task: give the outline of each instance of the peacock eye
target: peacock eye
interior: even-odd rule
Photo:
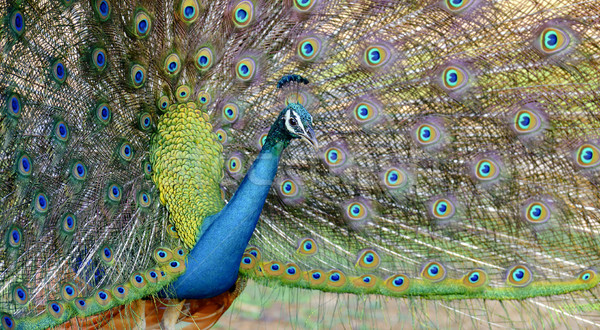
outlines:
[[[290,124],[294,126],[298,124],[297,120],[294,118],[290,118],[289,121]]]

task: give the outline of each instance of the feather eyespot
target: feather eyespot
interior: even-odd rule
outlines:
[[[16,286],[13,290],[13,301],[18,304],[22,305],[26,304],[29,300],[29,296],[27,291],[25,287],[18,285],[20,286]]]
[[[61,120],[56,123],[54,127],[54,134],[57,139],[61,142],[65,142],[68,140],[69,136],[69,131],[68,127],[65,122]]]
[[[450,218],[454,215],[456,210],[454,205],[451,201],[447,199],[442,198],[434,201],[431,205],[431,213],[436,219],[445,220]]]
[[[298,245],[297,252],[302,255],[307,255],[307,256],[316,254],[318,250],[318,247],[316,243],[313,239],[309,238],[305,238],[301,240],[300,240]]]
[[[543,30],[540,35],[539,39],[541,48],[543,52],[549,55],[554,54],[560,52],[564,50],[568,47],[570,43],[570,39],[569,34],[558,28],[548,27]]]
[[[340,271],[338,270],[331,270],[327,275],[327,285],[333,287],[341,287],[345,285],[347,280],[346,276]]]
[[[536,132],[542,127],[542,120],[538,114],[534,112],[529,110],[524,109],[517,112],[514,117],[514,127],[515,131],[519,134],[528,134]]]
[[[71,301],[75,299],[78,293],[75,286],[69,283],[63,284],[63,285],[61,289],[61,297],[67,301]]]
[[[551,212],[549,207],[545,203],[538,201],[534,201],[530,203],[524,208],[525,212],[524,217],[527,222],[534,224],[541,224],[547,222],[551,216]]]
[[[248,57],[241,60],[236,64],[235,68],[236,76],[240,81],[244,82],[248,82],[252,80],[255,74],[255,65],[256,67],[255,61],[251,58]]]
[[[109,19],[111,10],[111,6],[109,1],[107,0],[96,0],[94,8],[99,17],[101,21],[105,21]]]
[[[227,132],[224,130],[220,128],[221,129],[216,130],[215,135],[216,133],[217,139],[221,144],[225,144],[227,142],[228,136]]]
[[[401,292],[406,291],[409,287],[410,281],[408,277],[402,274],[398,274],[390,277],[384,282],[385,287],[390,290],[394,292]]]
[[[222,115],[223,119],[228,123],[233,123],[238,119],[239,113],[239,107],[234,103],[226,103],[223,108]]]
[[[107,246],[103,246],[99,251],[99,254],[102,261],[107,264],[112,264],[114,257],[113,252],[111,248]]]
[[[346,155],[344,151],[340,148],[336,147],[331,147],[326,150],[324,154],[325,161],[327,165],[334,167],[342,166],[345,163],[346,159]]]
[[[242,161],[241,160],[239,156],[234,155],[229,158],[227,162],[227,168],[228,172],[232,174],[236,174],[240,173],[243,167]]]
[[[207,47],[202,47],[204,48],[199,49],[195,56],[195,62],[194,62],[197,68],[201,71],[206,71],[212,67],[213,63],[213,54],[211,49]]]
[[[112,293],[115,298],[122,301],[126,298],[129,292],[129,288],[126,286],[122,285],[118,285],[113,288]]]
[[[244,254],[241,261],[240,266],[241,269],[246,270],[253,269],[256,265],[257,261],[254,255],[248,253],[244,253]]]
[[[175,76],[176,75],[180,72],[181,68],[181,61],[179,57],[176,53],[174,53],[167,56],[164,62],[164,69],[167,74],[171,76]]]
[[[255,260],[261,260],[261,254],[260,250],[256,247],[250,247],[246,249],[246,253],[248,253],[252,255],[257,259]]]
[[[144,131],[147,131],[151,129],[153,123],[151,115],[147,112],[143,112],[139,115],[138,124],[139,128]]]
[[[9,246],[13,248],[17,248],[21,246],[22,242],[22,233],[20,228],[15,226],[14,226],[9,229],[7,241]]]
[[[98,71],[102,71],[106,68],[107,64],[106,53],[105,49],[97,48],[92,51],[92,56],[91,58],[93,67]]]
[[[233,21],[237,28],[242,28],[248,26],[252,21],[254,14],[254,4],[250,1],[242,1],[236,5],[233,9]]]
[[[366,65],[371,68],[378,68],[386,64],[390,58],[391,54],[390,50],[386,47],[381,45],[374,45],[366,48],[364,55],[364,60]]]
[[[95,116],[99,123],[103,125],[108,125],[111,119],[111,111],[107,103],[102,103],[97,106],[95,113]]]
[[[52,75],[55,80],[59,83],[63,83],[66,79],[67,75],[67,71],[62,61],[58,60],[53,63],[52,68]]]
[[[176,91],[176,97],[179,102],[187,102],[191,95],[191,90],[190,86],[186,85],[182,85],[178,87]]]
[[[498,164],[492,159],[485,158],[478,161],[475,166],[474,170],[474,174],[476,178],[482,181],[490,181],[496,179],[500,174],[500,168]]]
[[[49,302],[47,306],[49,307],[47,309],[51,315],[56,319],[60,319],[62,316],[64,312],[64,310],[63,305],[59,302]]]
[[[381,260],[377,252],[371,249],[364,249],[366,250],[362,250],[358,256],[357,260],[355,264],[355,267],[365,269],[373,269],[378,267],[380,263]]]
[[[33,165],[31,159],[28,155],[23,154],[18,158],[17,163],[17,169],[19,174],[26,177],[31,175]]]
[[[321,40],[315,37],[308,37],[301,40],[298,44],[297,53],[300,59],[307,61],[312,61],[318,56],[320,52],[322,47]]]
[[[579,274],[578,279],[583,282],[586,283],[594,282],[596,280],[597,274],[595,270],[591,269],[586,269],[588,270],[585,270]]]
[[[403,187],[407,184],[408,180],[406,173],[402,170],[396,167],[392,167],[388,169],[383,173],[383,183],[387,188],[392,189],[398,189]]]
[[[157,108],[162,112],[165,112],[169,106],[170,105],[170,101],[168,97],[166,96],[161,96],[157,101],[156,106],[157,104]]]
[[[132,160],[133,159],[134,151],[132,147],[129,143],[125,142],[124,142],[120,145],[119,150],[119,157],[124,161],[128,162]]]
[[[379,110],[377,106],[370,102],[366,101],[361,101],[355,105],[352,112],[354,120],[358,123],[362,125],[370,123],[377,119],[379,115]]]
[[[152,174],[152,166],[150,162],[146,160],[142,164],[142,169],[144,173],[144,175],[148,178],[150,178]]]
[[[138,202],[139,206],[143,208],[147,208],[151,206],[152,200],[151,196],[147,193],[147,192],[143,191],[138,194]]]
[[[310,11],[318,1],[319,0],[293,0],[293,3],[294,9],[302,13],[305,13]]]
[[[446,6],[447,9],[454,13],[458,13],[463,11],[469,7],[475,0],[445,0],[444,2]]]
[[[288,197],[295,197],[298,193],[298,187],[296,183],[291,179],[287,179],[282,181],[279,187],[280,192],[283,196]]]
[[[180,15],[183,21],[186,23],[190,24],[197,20],[200,14],[200,8],[198,2],[195,0],[182,0],[180,8]]]
[[[131,285],[133,285],[133,287],[140,289],[146,286],[146,282],[144,276],[140,273],[136,273],[131,276],[130,281]]]
[[[17,118],[21,116],[22,106],[21,100],[19,95],[17,94],[11,94],[9,98],[7,104],[7,113],[11,116],[15,118]]]
[[[485,286],[488,282],[488,276],[486,272],[480,269],[476,269],[471,271],[463,277],[463,284],[467,287],[476,288]]]
[[[347,204],[345,208],[345,212],[346,216],[349,220],[355,221],[359,221],[363,220],[367,218],[369,213],[367,208],[366,205],[361,202],[357,201],[355,201]]]
[[[428,124],[422,124],[417,127],[415,134],[416,134],[416,139],[419,144],[423,146],[429,146],[434,144],[440,141],[441,137],[441,130],[434,125]]]
[[[312,270],[307,273],[306,272],[305,278],[312,284],[310,285],[317,286],[322,284],[328,279],[326,278],[321,270]]]
[[[433,261],[428,263],[422,268],[421,272],[421,276],[426,279],[434,282],[438,282],[442,280],[446,277],[446,271],[442,264],[438,262]]]
[[[358,288],[367,289],[367,290],[373,288],[377,283],[378,278],[372,275],[371,275],[366,274],[352,280],[352,284],[356,287]]]
[[[49,207],[49,203],[46,194],[40,192],[35,194],[34,201],[34,209],[39,213],[44,214],[48,211]]]
[[[14,11],[11,16],[10,22],[10,26],[13,32],[17,34],[18,36],[22,35],[25,29],[25,24],[23,14],[19,11]]]
[[[457,66],[450,66],[443,70],[442,75],[442,85],[446,90],[451,91],[457,90],[463,87],[468,83],[469,77],[468,73],[463,69]]]
[[[600,151],[598,147],[594,144],[590,143],[585,143],[578,148],[576,154],[576,161],[577,165],[583,168],[591,168],[596,166],[600,164]]]
[[[144,38],[148,36],[152,26],[152,22],[149,16],[145,11],[141,10],[135,15],[134,22],[134,27],[135,35],[139,38]]]
[[[146,78],[146,70],[142,65],[138,64],[133,64],[130,70],[130,75],[132,84],[134,88],[140,88],[145,84]]]
[[[116,203],[120,202],[122,197],[121,188],[116,184],[112,184],[108,186],[108,193],[107,193],[109,201]]]
[[[87,176],[87,168],[82,162],[78,161],[73,164],[71,171],[71,174],[76,180],[81,181],[85,180]]]
[[[512,267],[507,271],[507,284],[516,287],[524,287],[528,285],[532,282],[533,278],[533,274],[529,268],[524,265],[516,265]]]
[[[205,91],[200,91],[197,96],[198,101],[200,105],[205,106],[207,106],[211,101],[211,97],[209,93]]]
[[[68,213],[63,216],[61,223],[61,227],[63,232],[67,234],[71,234],[75,231],[76,225],[76,218],[72,213]]]

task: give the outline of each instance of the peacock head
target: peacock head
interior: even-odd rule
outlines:
[[[300,138],[308,143],[316,150],[318,150],[318,143],[313,128],[313,119],[309,112],[299,103],[291,103],[279,114],[278,122],[281,130],[287,139],[291,140]]]

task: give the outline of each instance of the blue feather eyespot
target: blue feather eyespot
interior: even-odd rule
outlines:
[[[49,302],[47,306],[47,309],[51,316],[55,318],[55,319],[59,319],[63,316],[64,310],[63,306],[60,302],[54,301],[56,302]]]
[[[237,63],[235,67],[236,76],[240,81],[247,82],[251,81],[254,78],[256,69],[255,66],[256,66],[255,62],[252,58],[246,57],[248,58],[244,58]]]
[[[126,286],[122,285],[118,285],[113,288],[112,293],[115,298],[122,301],[125,300],[129,292],[129,288]]]
[[[592,269],[587,269],[580,273],[578,277],[579,280],[585,283],[590,283],[596,281],[597,273]]]
[[[170,105],[170,99],[166,96],[161,96],[157,101],[157,108],[162,112],[166,112],[166,111]]]
[[[75,231],[76,225],[76,218],[73,214],[69,213],[67,213],[62,217],[61,224],[61,228],[63,232],[67,234],[71,234]]]
[[[316,254],[318,250],[318,247],[316,243],[313,239],[309,238],[305,238],[301,240],[300,240],[298,244],[297,253],[308,256]]]
[[[320,270],[312,270],[305,275],[307,280],[312,284],[310,285],[320,285],[324,283],[328,278],[329,277],[324,276],[323,272]]]
[[[346,277],[341,271],[337,270],[334,269],[329,272],[328,273],[326,277],[327,279],[327,285],[333,287],[340,287],[345,285],[346,283]]]
[[[543,122],[541,117],[536,113],[530,110],[524,109],[517,112],[514,117],[514,127],[515,131],[519,134],[528,134],[536,132],[542,127]]]
[[[254,14],[254,4],[250,1],[241,1],[234,7],[232,12],[233,16],[233,21],[236,27],[240,28],[247,27],[252,21]]]
[[[22,242],[22,233],[20,228],[15,226],[14,226],[9,229],[8,234],[7,241],[9,246],[13,248],[17,248],[21,246]]]
[[[112,300],[112,298],[109,292],[104,290],[98,290],[95,296],[95,298],[96,302],[102,306],[107,306]]]
[[[182,0],[180,7],[180,17],[185,23],[190,24],[197,20],[200,14],[200,8],[198,2],[195,0]]]
[[[239,113],[239,107],[234,103],[228,103],[224,105],[222,112],[222,117],[226,123],[233,123],[238,119]]]
[[[298,44],[297,53],[300,59],[306,61],[311,61],[315,59],[319,54],[322,48],[321,40],[315,37],[308,37],[301,40]]]
[[[305,13],[311,10],[318,1],[319,0],[293,0],[293,3],[294,9],[302,13]]]
[[[527,222],[534,224],[541,224],[547,222],[551,216],[551,212],[549,207],[545,203],[538,201],[531,201],[525,208],[524,217]]]
[[[295,275],[297,272],[297,268],[293,266],[291,266],[286,269],[286,273],[290,275]]]
[[[136,273],[131,276],[130,283],[136,288],[142,288],[146,285],[144,276],[143,275],[139,273]]]
[[[17,163],[17,170],[19,174],[26,177],[31,175],[33,165],[31,159],[28,155],[24,154],[18,158]]]
[[[100,21],[106,21],[109,19],[111,10],[111,6],[109,1],[107,0],[96,0],[95,3],[94,8],[99,17]]]
[[[169,266],[168,271],[172,273],[181,273],[185,271],[185,265],[181,262],[173,260],[174,261],[169,262],[168,265]]]
[[[138,194],[138,202],[139,206],[143,208],[147,208],[151,206],[152,200],[151,196],[147,193],[147,192],[143,191]]]
[[[434,282],[438,282],[442,280],[446,277],[446,271],[442,264],[438,262],[433,261],[428,263],[422,268],[421,272],[421,276],[426,279]]]
[[[7,105],[7,113],[12,117],[17,118],[21,116],[22,109],[22,105],[20,97],[18,94],[13,94],[8,98]]]
[[[533,274],[529,268],[524,265],[516,265],[507,270],[507,284],[516,287],[524,287],[528,285],[532,282],[533,278]]]
[[[187,102],[189,99],[191,95],[191,88],[187,85],[180,85],[176,90],[176,97],[179,102]]]
[[[387,47],[380,45],[373,45],[366,48],[364,55],[364,63],[370,68],[378,68],[386,64],[389,60],[391,56],[391,52]]]
[[[333,167],[343,166],[346,160],[346,155],[344,151],[340,148],[335,147],[331,147],[325,150],[324,156],[326,164]]]
[[[75,299],[78,293],[76,286],[70,283],[66,283],[62,285],[61,290],[61,296],[63,299],[67,301],[71,301]]]
[[[159,263],[164,263],[171,260],[173,256],[172,251],[167,248],[158,248],[154,250],[153,255],[154,259]]]
[[[71,169],[71,174],[74,179],[81,181],[85,180],[87,176],[87,168],[82,162],[78,161],[74,163]]]
[[[569,34],[559,28],[549,27],[543,30],[540,35],[539,40],[541,49],[544,53],[548,55],[553,54],[560,52],[564,50],[569,46],[570,42],[570,38]]]
[[[365,274],[357,278],[352,279],[352,281],[351,281],[353,285],[354,286],[358,288],[369,289],[374,288],[377,283],[377,277],[376,277],[372,275]]]
[[[488,158],[485,158],[478,161],[475,166],[474,171],[475,177],[480,180],[485,181],[490,181],[496,179],[500,174],[500,168],[498,164],[493,160]]]
[[[148,280],[152,283],[158,283],[159,279],[160,281],[159,275],[155,270],[151,269],[152,270],[147,271],[147,276]]]
[[[268,136],[268,132],[263,132],[263,133],[259,135],[257,143],[259,144],[257,145],[260,151],[263,147],[266,142],[266,140]]]
[[[446,6],[447,9],[454,13],[458,13],[463,11],[469,7],[475,0],[445,0],[444,2]]]
[[[250,247],[246,249],[245,253],[247,253],[253,255],[256,259],[257,260],[261,260],[261,254],[260,250],[256,247]]]
[[[130,71],[130,77],[132,85],[135,88],[140,88],[145,84],[146,78],[146,70],[142,65],[138,64],[135,64],[131,66]]]
[[[281,195],[285,197],[294,197],[298,195],[298,185],[291,179],[285,179],[287,180],[283,180],[279,186],[279,190]]]
[[[20,285],[14,287],[13,292],[13,301],[17,304],[22,305],[26,304],[29,300],[28,292],[27,292],[26,288]]]
[[[451,91],[457,90],[463,87],[468,83],[469,77],[468,73],[463,69],[457,66],[450,66],[443,70],[442,75],[442,85],[446,90]]]
[[[355,263],[355,267],[362,269],[376,269],[379,265],[381,260],[377,252],[372,249],[365,249],[360,251],[357,259]]]
[[[236,174],[240,173],[243,167],[242,161],[241,160],[239,156],[234,155],[229,158],[227,162],[227,168],[228,172],[232,174]]]
[[[120,202],[120,201],[122,197],[121,188],[116,184],[112,184],[108,186],[108,194],[107,192],[108,198],[109,200],[116,203]]]
[[[390,189],[398,189],[404,187],[408,182],[408,178],[406,173],[402,170],[396,167],[389,167],[383,174],[383,182],[384,186]]]
[[[98,71],[102,71],[107,67],[107,63],[106,52],[104,49],[100,48],[95,48],[92,52],[91,60],[92,62],[92,66]]]
[[[228,136],[226,131],[222,129],[217,129],[215,133],[219,142],[222,144],[224,144],[227,142],[227,138]]]
[[[150,130],[152,127],[153,121],[151,115],[147,112],[143,112],[139,114],[138,125],[141,130],[146,131]]]
[[[124,161],[128,162],[132,160],[133,159],[134,151],[132,147],[129,143],[125,142],[122,142],[119,148],[119,157]]]
[[[486,272],[480,269],[474,269],[464,276],[462,280],[463,284],[467,287],[472,288],[477,288],[486,286],[488,282],[488,276]]]
[[[144,175],[148,178],[150,178],[152,174],[152,166],[150,162],[146,160],[142,164],[142,169],[144,173]]]
[[[35,211],[39,213],[44,214],[48,211],[49,207],[49,203],[47,197],[44,193],[40,192],[39,192],[34,195],[34,196],[33,204]]]
[[[350,220],[356,221],[360,221],[365,219],[368,217],[368,213],[369,213],[367,208],[366,205],[361,202],[357,201],[355,201],[347,204],[345,208],[345,213],[346,217]]]
[[[196,66],[199,70],[203,72],[206,71],[212,67],[213,63],[213,54],[211,49],[207,47],[204,47],[199,49],[195,56],[195,60],[194,62]]]
[[[410,281],[408,277],[402,274],[397,274],[387,278],[384,284],[387,289],[392,291],[395,292],[402,292],[408,289]]]
[[[135,35],[139,38],[144,38],[148,36],[150,32],[152,25],[152,21],[148,14],[144,11],[140,9],[135,16],[133,23],[134,23],[134,27]]]
[[[167,56],[164,62],[164,69],[167,74],[172,76],[176,75],[180,72],[181,68],[181,61],[179,57],[176,53],[174,53]]]
[[[98,252],[98,254],[103,262],[107,264],[112,264],[114,260],[114,257],[112,249],[108,246],[103,246],[105,247],[100,248]]]
[[[576,154],[576,161],[577,165],[583,168],[590,168],[598,166],[600,163],[600,151],[598,147],[594,144],[590,143],[585,143],[578,148]]]
[[[370,102],[366,101],[362,101],[357,103],[354,107],[352,112],[354,120],[359,124],[363,125],[374,122],[379,116],[379,108],[374,104]]]
[[[54,127],[54,136],[61,142],[65,142],[68,140],[69,136],[69,131],[68,127],[65,122],[61,120],[56,123]]]
[[[415,132],[416,140],[420,145],[425,146],[429,146],[434,144],[440,141],[442,135],[440,129],[434,125],[430,124],[422,124],[417,127]]]
[[[52,75],[55,80],[59,83],[63,83],[66,79],[67,75],[67,71],[62,61],[58,60],[53,63],[52,68]]]
[[[240,268],[243,270],[248,270],[253,269],[256,265],[257,262],[255,256],[248,253],[244,253],[240,264]]]
[[[6,329],[14,329],[15,323],[13,319],[9,315],[5,314],[1,314],[1,320],[2,326]]]
[[[111,117],[111,111],[109,105],[105,103],[100,103],[96,108],[94,112],[95,117],[99,123],[103,125],[107,125],[110,123]]]
[[[211,101],[211,97],[209,93],[205,91],[200,91],[197,96],[198,102],[201,106],[207,106]]]
[[[436,219],[445,220],[450,218],[454,215],[456,210],[454,204],[450,200],[443,198],[435,200],[431,205],[431,209],[430,212]]]
[[[23,14],[19,11],[14,11],[11,16],[10,23],[11,28],[13,32],[17,34],[18,36],[22,35],[25,29],[25,26]]]

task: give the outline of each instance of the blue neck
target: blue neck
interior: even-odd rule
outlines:
[[[282,139],[271,131],[263,148],[229,203],[218,213],[204,219],[200,236],[195,246],[189,254],[186,272],[173,283],[177,298],[192,298],[196,299],[213,297],[231,288],[237,279],[241,259],[255,228],[276,173],[281,155],[290,140]]]

